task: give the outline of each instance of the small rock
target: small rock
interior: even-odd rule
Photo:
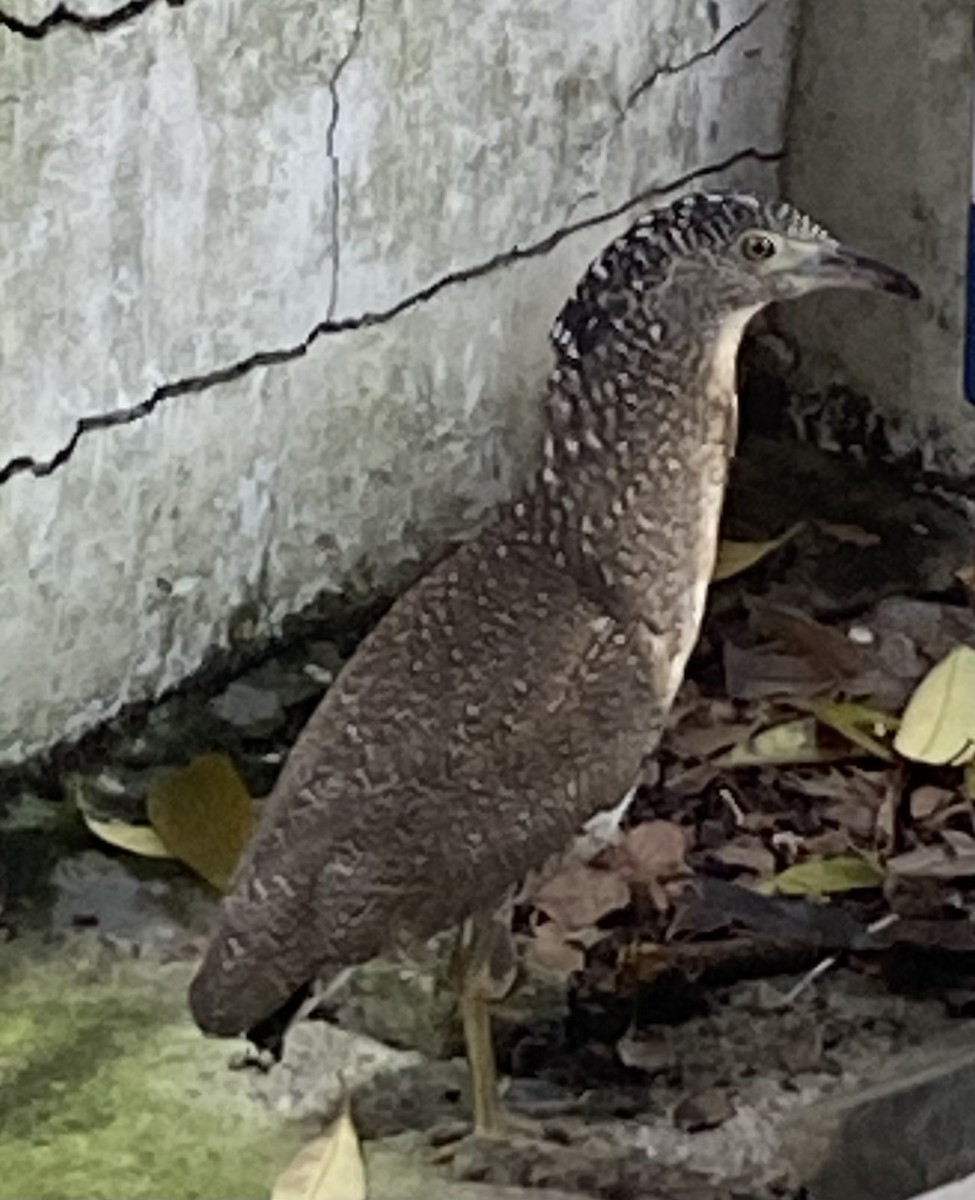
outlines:
[[[779,1058],[782,1066],[792,1075],[822,1069],[824,1053],[822,1028],[818,1023],[811,1021],[795,1029],[779,1048]]]
[[[238,680],[230,684],[225,691],[211,701],[209,707],[219,719],[250,736],[259,737],[266,736],[279,728],[285,720],[285,709],[275,693]]]
[[[685,1132],[693,1133],[716,1128],[728,1121],[735,1115],[735,1108],[729,1092],[721,1088],[710,1088],[687,1097],[679,1103],[674,1113],[674,1124]]]
[[[626,1036],[617,1045],[617,1051],[624,1066],[641,1070],[651,1075],[665,1074],[673,1070],[679,1065],[676,1050],[672,1041],[664,1037],[634,1037]]]

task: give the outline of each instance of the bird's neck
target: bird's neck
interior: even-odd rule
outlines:
[[[696,626],[712,567],[728,465],[734,449],[737,419],[735,378],[737,349],[750,313],[737,314],[712,331],[662,346],[615,345],[585,362],[560,364],[551,376],[547,401],[543,464],[510,513],[516,538],[546,549],[559,565],[605,592],[612,605],[654,627],[667,620],[678,596],[695,594],[685,624]]]

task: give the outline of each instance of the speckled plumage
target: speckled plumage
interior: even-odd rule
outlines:
[[[765,303],[809,289],[742,260],[737,250],[743,232],[758,229],[804,246],[835,245],[822,230],[787,205],[738,195],[692,196],[640,220],[594,261],[552,329],[556,362],[548,385],[543,463],[525,491],[402,597],[361,646],[322,702],[291,753],[225,902],[212,943],[191,990],[192,1011],[203,1029],[226,1036],[244,1032],[273,1013],[313,977],[381,953],[398,930],[423,937],[497,902],[509,887],[566,845],[587,818],[620,800],[656,742],[699,629],[715,552],[722,495],[735,437],[735,352],[747,318]]]

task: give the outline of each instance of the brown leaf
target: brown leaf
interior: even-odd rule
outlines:
[[[951,803],[955,796],[953,792],[947,789],[930,785],[924,785],[915,789],[910,795],[910,811],[912,819],[921,821],[926,820]]]
[[[567,931],[555,921],[547,921],[538,926],[526,944],[528,952],[539,964],[561,975],[568,975],[576,971],[582,970],[585,964],[585,956],[583,948],[569,941]]]
[[[844,633],[820,622],[805,612],[789,606],[753,599],[749,605],[754,628],[759,632],[774,639],[787,650],[815,663],[837,681],[853,678],[867,667],[869,659],[863,648],[850,641]]]
[[[775,868],[775,857],[757,838],[746,837],[737,839],[711,852],[711,857],[727,866],[738,867],[751,871],[761,876],[771,874]]]
[[[628,830],[618,850],[616,862],[622,874],[631,881],[645,884],[683,874],[686,870],[687,831],[672,821],[656,820],[640,824]]]
[[[824,815],[827,819],[850,831],[859,838],[871,838],[875,830],[877,817],[877,806],[862,803],[854,799],[849,799],[830,805]]]
[[[823,521],[816,522],[819,529],[836,540],[864,548],[880,544],[882,540],[879,535],[855,524],[835,523]]]
[[[903,878],[951,880],[975,875],[975,852],[957,854],[948,844],[943,844],[919,847],[888,859],[886,865],[888,871],[891,875]]]
[[[779,653],[766,646],[742,647],[727,640],[721,649],[726,693],[736,700],[758,700],[773,697],[815,696],[827,690],[835,683],[832,674],[813,661],[796,655]]]
[[[630,895],[628,884],[617,872],[590,866],[570,857],[555,875],[545,881],[532,898],[534,905],[567,931],[581,930],[594,925],[609,913],[625,907],[629,903]]]

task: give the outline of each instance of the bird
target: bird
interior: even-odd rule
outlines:
[[[760,308],[825,288],[866,289],[917,299],[920,290],[906,274],[845,247],[793,204],[744,192],[696,192],[643,214],[594,259],[554,322],[539,463],[524,487],[399,598],[353,654],[293,745],[234,876],[189,993],[190,1012],[203,1032],[224,1038],[244,1035],[279,1059],[285,1031],[315,983],[386,952],[402,938],[422,940],[450,927],[462,930],[456,980],[472,1082],[474,1131],[494,1136],[506,1127],[497,1094],[487,1003],[469,980],[494,912],[512,888],[563,851],[587,820],[618,803],[657,744],[700,628],[717,549],[721,511],[737,428],[736,358],[745,327]]]

